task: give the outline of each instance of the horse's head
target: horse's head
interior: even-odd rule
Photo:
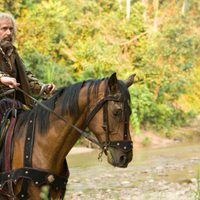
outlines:
[[[95,134],[100,143],[102,148],[107,156],[108,161],[111,165],[119,167],[127,167],[128,163],[132,160],[132,143],[130,134],[129,129],[129,120],[131,112],[130,105],[130,96],[128,91],[128,87],[133,84],[135,75],[130,76],[126,81],[117,80],[116,73],[113,73],[109,78],[102,81],[98,88],[93,91],[97,97],[92,99],[90,97],[90,105],[88,119],[88,126],[91,131]]]

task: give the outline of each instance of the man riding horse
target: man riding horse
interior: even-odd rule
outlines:
[[[58,89],[49,99],[27,111],[19,113],[17,121],[15,115],[16,105],[23,106],[23,104],[32,105],[30,94],[46,93],[51,94],[56,87],[52,84],[42,85],[35,79],[31,73],[26,71],[22,62],[13,44],[15,37],[15,22],[12,16],[4,13],[0,13],[0,96],[3,96],[11,88],[16,88],[15,92],[11,94],[10,98],[3,97],[0,102],[0,114],[7,112],[4,119],[11,114],[7,124],[3,119],[3,128],[6,123],[5,129],[0,128],[0,135],[7,135],[1,144],[1,136],[0,139],[0,199],[39,200],[42,186],[48,186],[48,195],[49,199],[64,199],[67,184],[69,175],[69,171],[67,166],[66,157],[71,149],[76,143],[81,136],[83,136],[98,145],[101,150],[100,157],[104,151],[106,155],[109,163],[114,166],[124,168],[131,162],[133,154],[133,147],[129,127],[131,111],[130,105],[131,101],[128,87],[133,84],[135,75],[131,75],[127,80],[123,81],[117,79],[116,73],[103,79],[82,81],[69,86]],[[86,127],[95,135],[94,139],[89,133],[85,132]],[[10,107],[11,111],[6,109]],[[6,104],[5,102],[12,102]]]
[[[16,49],[13,44],[15,40],[16,29],[16,25],[15,20],[12,15],[5,13],[0,13],[0,123],[3,117],[3,116],[9,108],[15,104],[13,100],[18,100],[21,104],[21,105],[25,104],[26,105],[31,106],[33,103],[30,98],[26,96],[19,91],[15,91],[17,92],[7,95],[3,95],[9,93],[8,91],[12,88],[20,87],[24,91],[29,94],[34,94],[36,95],[41,94],[50,95],[55,89],[55,85],[51,83],[52,84],[43,84],[39,83],[38,79],[35,78],[31,72],[26,70],[22,61]],[[0,135],[1,137],[1,132]]]

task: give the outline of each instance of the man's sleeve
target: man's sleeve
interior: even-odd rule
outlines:
[[[39,81],[30,71],[26,70],[26,72],[27,76],[31,91],[32,94],[39,95],[42,87],[43,85],[43,84],[39,82]]]
[[[3,77],[10,77],[10,75],[2,71],[0,71],[0,79]],[[7,89],[9,88],[0,82],[0,90],[2,90],[2,88]]]
[[[0,94],[9,90],[10,88],[7,86],[6,86],[0,82]],[[0,71],[0,78],[5,77],[10,77],[10,75],[2,71]]]
[[[2,71],[0,71],[0,78],[3,77],[10,77],[10,75]]]

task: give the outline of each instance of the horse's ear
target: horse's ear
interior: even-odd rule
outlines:
[[[116,92],[117,90],[117,78],[116,73],[114,73],[109,77],[108,82],[108,86],[111,92]]]
[[[131,86],[134,82],[134,77],[135,79],[136,74],[131,74],[133,75],[129,76],[129,78],[123,82],[126,84],[127,88]]]

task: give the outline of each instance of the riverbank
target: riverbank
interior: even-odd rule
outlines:
[[[200,142],[200,116],[198,116],[194,119],[192,119],[187,122],[184,126],[171,128],[170,130],[163,130],[159,131],[151,130],[146,130],[142,129],[140,134],[134,134],[134,130],[131,130],[134,143],[134,147],[137,148],[146,147],[157,148],[184,143],[183,144],[197,143]]]
[[[171,138],[167,138],[153,131],[142,130],[141,134],[137,135],[133,134],[134,149],[133,160],[126,169],[114,168],[107,163],[105,155],[103,157],[103,161],[99,162],[97,158],[100,151],[84,140],[84,146],[77,146],[72,149],[67,160],[69,165],[70,173],[69,183],[67,187],[66,199],[75,200],[100,200],[104,199],[113,200],[200,200],[200,123],[199,119],[184,127],[177,128],[174,130]]]
[[[103,157],[103,161],[99,162],[97,158],[98,156],[99,150],[92,150],[91,152],[78,154],[71,154],[68,158],[70,173],[69,183],[67,187],[66,199],[75,200],[100,200],[104,199],[113,200],[199,200],[200,196],[197,196],[198,184],[199,179],[198,176],[198,172],[200,169],[200,145],[196,144],[184,145],[180,143],[179,144],[158,148],[137,148],[134,152],[133,160],[126,169],[122,169],[113,167],[108,164],[104,155]]]

